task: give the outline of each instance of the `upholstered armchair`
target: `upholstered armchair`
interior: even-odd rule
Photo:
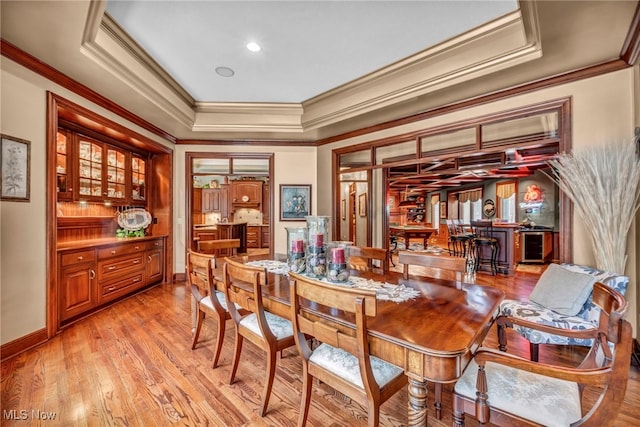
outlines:
[[[528,300],[504,300],[501,304],[497,325],[499,345],[499,350],[506,351],[507,339],[506,328],[510,328],[530,342],[530,358],[534,361],[538,361],[538,344],[545,344],[591,346],[596,333],[601,309],[594,303],[592,290],[594,282],[600,282],[624,295],[630,279],[623,275],[603,271],[589,267],[566,263],[564,264],[551,264],[540,278]],[[561,336],[554,332],[554,327],[569,330]]]

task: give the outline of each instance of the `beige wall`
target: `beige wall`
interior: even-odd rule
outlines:
[[[169,145],[165,141],[72,93],[42,77],[26,69],[2,56],[0,82],[0,133],[31,141],[31,164],[30,203],[0,201],[0,344],[4,344],[46,327],[46,280],[47,258],[46,200],[46,92],[50,91],[98,113],[162,144]]]
[[[615,142],[631,142],[638,112],[638,97],[634,97],[634,89],[637,84],[638,74],[637,67],[538,91],[443,115],[418,122],[344,140],[320,147],[318,151],[318,183],[330,186],[331,178],[331,153],[333,149],[415,131],[501,111],[561,98],[572,97],[573,112],[572,116],[573,144],[574,150],[584,150],[603,141]],[[625,274],[630,275],[630,287],[626,295],[632,305],[628,317],[636,330],[640,322],[638,311],[639,256],[637,252],[638,226],[634,225],[630,233],[628,244],[628,260]],[[573,242],[574,262],[582,264],[596,266],[583,222],[576,215],[574,219]],[[372,220],[374,224],[374,245],[382,245],[381,227],[384,209],[374,209]],[[318,214],[329,215],[333,200],[328,194],[318,201],[325,208]],[[376,206],[381,206],[382,183],[374,181],[374,195]]]

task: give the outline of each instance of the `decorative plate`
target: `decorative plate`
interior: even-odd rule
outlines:
[[[243,196],[242,197],[242,201],[244,202],[248,202],[249,200],[249,196],[245,195]]]
[[[152,218],[151,214],[147,211],[143,209],[139,208],[134,208],[123,211],[118,214],[118,223],[120,227],[126,230],[137,230],[148,227],[152,223]]]
[[[483,212],[486,217],[493,217],[495,213],[495,205],[493,200],[489,199],[487,199],[484,204],[483,208]]]

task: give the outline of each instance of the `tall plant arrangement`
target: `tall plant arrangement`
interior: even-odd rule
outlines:
[[[634,144],[605,144],[579,152],[558,154],[549,163],[553,169],[553,178],[560,188],[573,202],[575,210],[584,222],[589,233],[598,269],[623,274],[627,258],[626,250],[628,233],[634,217],[640,206],[640,157]]]

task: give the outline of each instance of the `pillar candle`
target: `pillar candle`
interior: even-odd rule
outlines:
[[[323,245],[323,234],[311,234],[310,237],[310,242],[311,246],[316,247],[322,247]]]
[[[345,262],[344,252],[344,248],[333,248],[331,252],[331,262],[335,264],[344,264]]]
[[[297,239],[291,241],[291,252],[294,253],[303,253],[304,251],[303,240],[299,239]]]

